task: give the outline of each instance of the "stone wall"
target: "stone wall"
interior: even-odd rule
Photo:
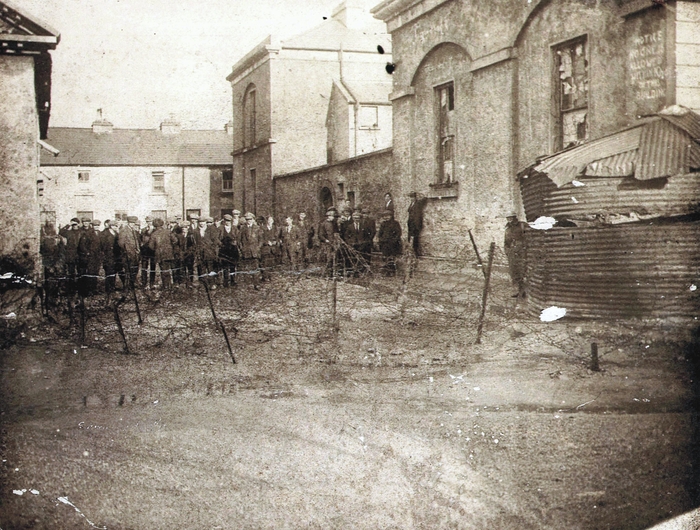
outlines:
[[[0,55],[0,137],[2,141],[0,152],[0,188],[2,192],[0,205],[0,273],[13,272],[30,276],[37,275],[39,268],[39,239],[40,221],[37,195],[38,165],[38,143],[39,133],[35,94],[34,61],[33,56],[22,56]]]
[[[396,195],[397,184],[393,179],[391,150],[384,150],[329,165],[314,168],[304,171],[279,176],[274,179],[276,197],[284,197],[284,201],[279,201],[275,214],[279,220],[288,215],[296,216],[300,212],[305,212],[310,222],[316,225],[323,219],[325,208],[322,203],[322,189],[326,188],[331,191],[333,204],[337,206],[342,205],[349,192],[354,192],[355,203],[370,209],[375,216],[382,210],[384,194],[388,191]],[[343,188],[343,196],[340,195],[339,183]]]

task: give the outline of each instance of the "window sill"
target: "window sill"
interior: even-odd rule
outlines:
[[[233,194],[234,190],[232,189],[227,189],[225,190],[221,190],[221,193],[226,194]]]
[[[433,183],[429,185],[428,198],[431,199],[439,199],[454,198],[458,197],[459,186],[459,182],[451,182],[447,183]]]

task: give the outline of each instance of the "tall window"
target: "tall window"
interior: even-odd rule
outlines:
[[[244,99],[243,118],[244,132],[244,147],[251,147],[255,144],[256,134],[256,93],[255,86],[251,85],[247,90]]]
[[[227,192],[233,192],[233,169],[224,169],[222,172],[222,191]]]
[[[165,193],[165,186],[164,171],[152,171],[152,178],[153,186],[152,188],[153,192],[160,193]]]
[[[554,113],[557,118],[554,134],[554,149],[558,150],[580,144],[588,140],[589,72],[587,50],[587,38],[584,36],[557,46],[553,49],[554,57],[555,90],[554,99]]]
[[[454,93],[454,83],[449,83],[435,88],[437,105],[438,138],[438,149],[437,156],[438,160],[437,177],[437,183],[453,183],[454,175],[455,133],[455,121],[454,112],[455,108]]]

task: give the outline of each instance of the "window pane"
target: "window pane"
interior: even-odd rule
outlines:
[[[588,138],[587,121],[587,109],[576,110],[565,113],[562,116],[562,142],[564,148],[582,143]]]
[[[359,128],[378,128],[378,107],[374,106],[360,106],[358,114]]]
[[[164,172],[152,172],[153,186],[153,191],[160,192],[165,192],[164,177]]]
[[[78,172],[78,182],[89,182],[90,175],[90,171],[82,171]]]

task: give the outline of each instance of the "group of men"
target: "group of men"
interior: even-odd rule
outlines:
[[[370,269],[375,241],[383,257],[382,272],[386,275],[396,275],[396,257],[402,254],[401,227],[394,218],[393,201],[389,201],[378,224],[365,208],[328,209],[325,220],[317,228],[306,222],[306,213],[285,217],[282,227],[276,227],[273,217],[256,216],[250,212],[243,215],[237,209],[216,221],[211,217],[191,215],[188,221],[176,218],[168,220],[146,217],[143,227],[136,216],[102,223],[98,220],[74,218],[57,232],[49,222],[42,228],[41,249],[45,272],[45,287],[47,294],[55,299],[61,294],[88,296],[97,292],[99,278],[104,276],[104,288],[108,296],[117,290],[135,288],[150,289],[156,286],[156,273],[160,271],[160,284],[165,290],[177,286],[191,286],[197,280],[214,290],[218,284],[227,287],[235,285],[239,276],[249,278],[257,290],[261,281],[269,280],[271,271],[280,264],[293,272],[307,270],[311,262],[325,263],[327,273],[334,274],[342,271],[358,275]],[[409,236],[412,227],[409,221]]]

